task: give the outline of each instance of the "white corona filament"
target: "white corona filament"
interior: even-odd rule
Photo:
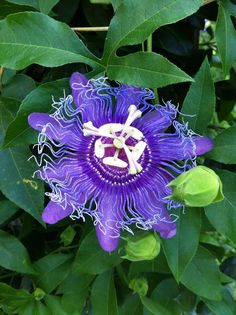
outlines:
[[[103,158],[103,163],[107,165],[114,166],[121,168],[125,168],[128,166],[130,174],[136,174],[142,171],[142,167],[138,161],[138,160],[142,155],[146,147],[146,143],[142,141],[143,137],[143,133],[135,127],[130,126],[134,120],[141,117],[142,113],[135,105],[131,105],[128,109],[128,116],[126,121],[124,124],[116,123],[111,123],[105,124],[98,128],[95,127],[91,121],[88,122],[83,125],[83,132],[84,136],[97,136],[100,138],[95,141],[95,156],[99,158]],[[110,147],[116,148],[114,156],[104,157],[105,153],[105,149]],[[139,142],[134,146],[130,146],[126,144],[126,140],[131,137]],[[126,155],[128,163],[119,158],[119,152],[123,149]],[[103,143],[102,140],[103,137],[113,139],[113,143]],[[115,134],[119,132],[119,135]]]

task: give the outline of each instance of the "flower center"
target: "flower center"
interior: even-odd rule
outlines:
[[[111,123],[105,124],[98,128],[95,127],[91,121],[84,123],[83,128],[83,132],[84,136],[97,136],[100,138],[95,141],[94,149],[94,153],[96,157],[101,159],[104,164],[120,168],[124,168],[128,167],[130,174],[136,174],[142,171],[142,167],[138,161],[142,155],[145,149],[147,144],[142,140],[144,137],[142,132],[136,128],[131,125],[134,120],[141,117],[142,113],[135,105],[131,105],[128,109],[128,116],[126,121],[124,124],[116,123]],[[107,152],[113,152],[112,155],[107,156]],[[135,145],[129,145],[129,142],[133,143],[136,142]],[[113,148],[113,150],[107,150],[107,148]],[[126,159],[121,157],[125,155]]]

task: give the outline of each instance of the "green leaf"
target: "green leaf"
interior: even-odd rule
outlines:
[[[62,97],[65,90],[65,94],[69,93],[68,79],[61,79],[59,80],[43,84],[38,87],[29,94],[23,101],[15,118],[11,123],[7,129],[4,144],[5,147],[15,146],[16,145],[29,143],[29,144],[37,142],[38,132],[34,131],[29,125],[27,119],[29,114],[33,112],[49,112],[53,110],[52,105],[52,95],[56,101]]]
[[[80,274],[73,272],[71,272],[63,282],[62,282],[57,290],[57,294],[63,294],[62,299],[62,304],[64,309],[70,314],[76,315],[81,313],[85,305],[87,296],[88,296],[89,292],[89,286],[92,281],[94,277],[90,275],[86,274]]]
[[[124,302],[119,309],[119,314],[122,315],[130,315],[130,313],[132,309],[132,313],[136,315],[143,315],[143,308],[141,303],[140,300],[139,296],[136,294],[129,294],[131,295],[127,295],[125,300]]]
[[[14,98],[15,99],[21,101],[33,90],[36,88],[35,81],[30,77],[26,75],[22,74],[17,74],[5,85],[3,86],[2,95],[4,97]]]
[[[70,271],[71,261],[72,255],[68,254],[50,254],[46,256],[45,256],[36,262],[34,265],[39,275],[35,281],[36,285],[42,289],[46,292],[49,293],[55,289],[67,276]]]
[[[233,126],[225,130],[218,135],[216,137],[214,140],[214,144],[213,148],[207,155],[207,157],[216,161],[219,162],[226,164],[236,164],[236,125],[233,125]]]
[[[203,247],[199,247],[198,251],[189,264],[186,269],[181,279],[181,283],[185,285],[189,290],[202,297],[206,298],[210,300],[221,300],[221,295],[220,274],[217,263],[214,257]]]
[[[26,11],[31,11],[33,10],[32,7],[28,6],[20,6],[13,3],[9,3],[9,2],[4,0],[0,0],[0,19],[2,19],[6,17],[8,15],[14,13]]]
[[[38,7],[38,0],[7,0],[8,2],[13,3],[19,5],[25,5],[33,7],[37,9]]]
[[[30,261],[30,259],[27,250],[19,240],[13,236],[1,230],[0,231],[0,253],[1,251],[0,260],[0,266],[12,270],[22,273],[32,274],[36,273]]]
[[[193,117],[185,117],[189,122],[189,128],[193,129],[197,133],[204,132],[213,115],[215,106],[215,94],[214,83],[211,76],[209,63],[207,57],[206,57],[199,70],[195,77],[195,82],[192,83],[184,101],[181,111],[182,113],[187,115],[191,115]]]
[[[38,0],[38,2],[39,8],[41,12],[46,14],[50,13],[51,9],[61,0]]]
[[[64,246],[66,246],[70,245],[73,241],[74,238],[76,234],[76,232],[73,228],[72,226],[69,226],[60,234],[60,238],[63,243]]]
[[[160,303],[153,299],[146,297],[141,296],[140,298],[144,307],[152,314],[155,315],[172,315],[174,314],[170,311],[166,309]]]
[[[169,0],[165,1],[147,0],[140,1],[132,0],[127,1],[123,1],[118,7],[115,15],[111,21],[106,40],[103,61],[105,63],[110,63],[109,60],[112,55],[114,55],[116,50],[121,46],[141,43],[155,30],[161,26],[174,23],[196,12],[203,2],[202,0],[194,0],[190,2],[186,2],[185,0]]]
[[[16,100],[15,100],[8,98],[4,98],[0,96],[0,147],[2,142],[7,128],[10,123],[14,118],[16,111],[17,111],[19,106],[19,102]]]
[[[116,293],[115,289],[113,276],[112,271],[108,271],[104,273],[97,276],[96,280],[94,281],[91,293],[91,300],[92,304],[93,312],[94,315],[118,315],[118,310],[117,306]]]
[[[230,14],[226,8],[225,10],[225,7],[219,3],[219,8],[217,20],[216,25],[216,29],[215,33],[217,44],[221,58],[224,74],[227,75],[233,63],[236,59],[236,48],[235,44],[236,40],[236,31],[233,24],[231,20]]]
[[[10,200],[23,209],[31,215],[42,224],[41,215],[43,209],[44,203],[44,191],[43,182],[36,179],[32,179],[32,176],[36,169],[35,162],[27,161],[32,154],[28,148],[18,146],[14,148],[7,149],[0,151],[0,159],[1,163],[0,172],[0,189],[5,196]]]
[[[170,62],[164,57],[158,54],[151,52],[136,52],[138,53],[131,54],[124,57],[113,57],[107,67],[107,75],[112,79],[128,84],[145,87],[160,87],[175,83],[188,81],[192,81],[192,78],[185,73],[176,66]]]
[[[221,170],[217,170],[217,173],[220,177],[222,181],[223,186],[223,190],[225,197],[225,199],[219,203],[206,207],[205,210],[206,215],[211,224],[216,228],[216,230],[225,235],[229,238],[236,244],[236,231],[235,227],[236,221],[236,187],[232,184],[236,182],[236,174],[228,171]]]
[[[181,315],[181,311],[179,306],[177,300],[180,295],[180,291],[178,286],[174,279],[172,278],[167,278],[160,282],[157,286],[153,291],[151,296],[152,300],[153,300],[159,304],[163,309],[161,315],[169,315],[167,314],[176,315]]]
[[[32,301],[32,302],[26,305],[24,309],[18,314],[20,315],[52,315],[52,314],[46,306],[40,301]]]
[[[116,11],[119,6],[122,2],[124,0],[111,0],[111,1],[114,11]]]
[[[0,64],[4,67],[15,69],[22,69],[33,63],[36,63],[44,66],[51,67],[59,66],[67,63],[80,62],[86,63],[92,66],[92,67],[98,65],[98,59],[90,53],[83,43],[71,29],[65,24],[57,21],[41,13],[35,12],[23,12],[10,15],[5,19],[0,22]]]
[[[203,300],[210,310],[216,315],[235,315],[236,313],[236,305],[234,300],[231,295],[227,290],[228,289],[224,289],[224,290],[222,293],[222,297],[223,297],[222,301],[210,301],[205,299]]]
[[[234,2],[230,0],[221,0],[221,4],[224,6],[225,10],[229,11],[231,15],[232,14],[234,16],[236,16],[236,7]]]
[[[0,225],[4,224],[7,220],[8,220],[16,213],[19,208],[13,203],[8,200],[2,200],[4,201],[0,201]]]
[[[23,5],[30,6],[36,9],[41,11],[43,13],[48,14],[51,10],[60,0],[7,0],[8,2],[13,3],[19,5]]]
[[[7,315],[8,314],[18,314],[18,312],[22,312],[28,304],[29,305],[33,298],[34,297],[25,290],[19,289],[15,289],[8,285],[4,283],[0,283],[0,302],[1,308],[8,311]]]
[[[35,162],[27,161],[32,154],[28,148],[17,146],[19,147],[2,150],[0,152],[0,189],[7,198],[30,214],[40,222],[42,223],[41,214],[43,207],[44,198],[43,193],[44,195],[43,183],[36,179],[32,179],[32,175],[36,169]],[[0,140],[1,140],[10,121],[14,118],[13,113],[15,107],[18,103],[12,100],[0,98]]]
[[[91,231],[82,241],[76,256],[75,261],[74,267],[77,272],[83,273],[94,274],[98,274],[102,273],[107,270],[108,270],[117,265],[121,262],[121,260],[117,252],[108,253],[102,250],[98,242],[95,232]]]
[[[70,314],[66,312],[63,308],[61,301],[61,297],[50,295],[46,295],[44,301],[45,299],[46,306],[51,315],[67,315]]]
[[[201,225],[201,218],[199,209],[189,208],[185,214],[181,214],[177,222],[177,232],[176,236],[168,240],[162,239],[162,243],[164,252],[167,259],[168,264],[176,280],[176,281],[180,281],[183,274],[188,265],[191,261],[196,252],[198,247],[199,237]]]

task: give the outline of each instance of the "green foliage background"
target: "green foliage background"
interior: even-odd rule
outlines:
[[[41,315],[78,315],[82,314],[99,315],[213,315],[236,315],[236,166],[236,9],[235,0],[204,1],[200,0],[111,0],[0,0],[0,191],[0,314]],[[120,242],[119,250],[109,255],[101,250],[97,242],[92,223],[88,219],[85,223],[68,219],[54,226],[45,226],[40,217],[46,201],[43,193],[47,187],[32,176],[37,167],[33,161],[29,161],[37,135],[27,124],[27,115],[32,112],[50,112],[52,95],[56,99],[69,92],[68,78],[74,70],[84,73],[90,78],[103,75],[120,82],[154,89],[157,99],[176,103],[184,114],[193,115],[183,118],[195,132],[214,138],[214,149],[204,157],[199,158],[198,162],[214,169],[222,180],[225,199],[221,202],[204,208],[187,209],[185,214],[180,213],[177,235],[170,240],[162,240],[161,251],[157,258],[150,261],[132,262],[121,258],[124,254],[124,241]],[[135,293],[131,281],[137,278],[149,285],[147,295]],[[109,26],[108,32],[75,32],[71,27],[86,27]]]

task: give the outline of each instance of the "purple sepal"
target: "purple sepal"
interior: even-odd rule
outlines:
[[[71,206],[68,203],[67,206],[64,210],[60,204],[50,201],[44,210],[42,216],[43,221],[48,224],[54,224],[63,219],[67,217],[72,214],[73,210]]]
[[[161,237],[165,239],[169,239],[175,236],[177,231],[175,223],[168,223],[159,221],[161,222],[157,222],[159,223],[153,225],[153,229],[157,231],[160,235]]]
[[[31,113],[28,117],[28,122],[31,127],[38,131],[45,133],[46,136],[51,140],[55,140],[64,144],[71,145],[72,147],[75,141],[76,143],[77,136],[79,132],[78,127],[77,129],[74,125],[73,127],[66,126],[64,122],[62,121],[58,122],[55,118],[50,116],[49,114],[43,113]]]
[[[206,153],[212,149],[213,145],[213,140],[207,137],[199,136],[195,137],[193,138],[195,139],[193,139],[196,146],[196,155],[202,155]]]
[[[87,85],[88,81],[88,79],[82,74],[78,72],[76,72],[72,74],[70,80],[70,85],[73,91],[73,85],[74,83],[77,84]]]
[[[45,113],[31,113],[28,117],[28,122],[31,127],[36,130],[41,132],[43,128],[45,125],[51,123],[49,124],[55,125],[56,122],[55,119],[54,119],[47,114]]]
[[[119,241],[119,237],[114,237],[114,233],[112,229],[106,229],[106,231],[105,233],[101,230],[99,225],[97,225],[96,228],[96,232],[99,243],[102,249],[107,252],[111,252],[115,250],[117,248]]]

